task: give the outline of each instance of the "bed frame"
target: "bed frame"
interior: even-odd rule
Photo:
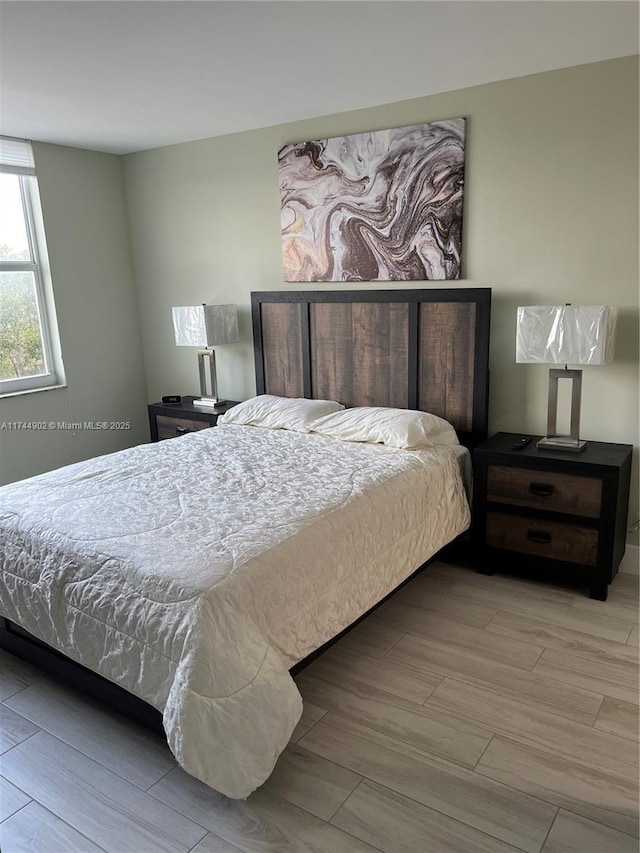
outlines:
[[[251,295],[257,394],[268,393],[280,396],[338,400],[348,406],[388,406],[429,411],[447,419],[457,430],[460,442],[471,448],[487,437],[491,289],[451,289],[256,292]],[[0,648],[7,650],[153,730],[164,734],[161,714],[144,701],[57,652],[6,619],[0,617]],[[294,675],[354,626],[351,626],[290,670]]]

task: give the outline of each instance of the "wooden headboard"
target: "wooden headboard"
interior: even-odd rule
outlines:
[[[336,400],[348,406],[387,406],[431,411],[453,423],[463,444],[473,446],[487,437],[489,340],[491,288],[413,290],[310,291],[256,292],[251,294],[257,392],[281,396]]]

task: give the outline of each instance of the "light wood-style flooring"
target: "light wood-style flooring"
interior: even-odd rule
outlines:
[[[638,577],[618,575],[606,603],[589,600],[582,591],[499,576],[485,577],[463,567],[436,561],[296,678],[304,700],[304,715],[269,781],[246,801],[230,801],[178,769],[164,741],[46,677],[6,653],[0,653],[0,843],[3,853],[188,853],[376,853],[638,853]]]

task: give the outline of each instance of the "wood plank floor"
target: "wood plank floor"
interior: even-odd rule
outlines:
[[[304,714],[269,781],[246,801],[230,801],[178,769],[164,741],[6,654],[0,653],[0,848],[6,853],[307,853],[638,853],[638,577],[618,575],[606,602],[593,602],[581,591],[499,576],[484,577],[462,567],[436,561],[296,678],[304,700]]]

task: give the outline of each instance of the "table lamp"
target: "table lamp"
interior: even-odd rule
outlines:
[[[615,341],[617,310],[614,306],[589,306],[568,304],[557,306],[526,306],[517,308],[516,363],[531,363],[564,364],[564,369],[549,369],[547,436],[539,441],[537,446],[541,449],[579,452],[583,450],[587,442],[579,438],[582,377],[582,369],[568,369],[568,365],[602,365],[612,360]],[[559,434],[557,428],[558,398],[558,382],[561,378],[571,380],[570,434]]]
[[[173,307],[172,312],[176,345],[200,347],[197,351],[201,398],[194,399],[193,405],[203,407],[215,407],[221,405],[224,401],[218,398],[216,367],[214,346],[235,343],[239,340],[236,304],[216,305],[202,305],[192,306]],[[207,391],[205,359],[209,360],[211,392]]]

